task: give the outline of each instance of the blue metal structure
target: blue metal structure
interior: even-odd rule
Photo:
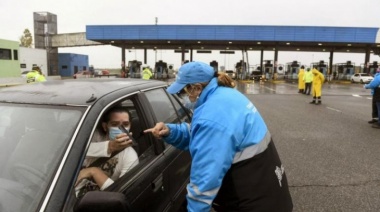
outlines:
[[[69,53],[59,53],[58,56],[58,70],[59,68],[58,73],[62,76],[66,77],[70,77],[72,76],[79,71],[84,70],[88,70],[89,64],[88,55],[75,54]]]
[[[316,42],[369,43],[376,44],[376,38],[379,28],[345,27],[319,27],[297,26],[240,26],[218,25],[90,25],[86,27],[87,39],[99,41],[104,40],[183,40],[224,41],[222,40],[235,41],[262,41],[297,42]]]
[[[295,51],[330,52],[330,57],[329,64],[333,64],[333,53],[338,52],[365,53],[365,58],[364,63],[368,64],[371,53],[380,55],[380,28],[368,27],[338,27],[316,26],[285,26],[215,25],[86,25],[86,39],[112,45],[122,48],[122,61],[125,61],[125,49],[145,49],[144,63],[146,63],[146,49],[173,49],[177,52],[182,52],[182,62],[185,61],[185,53],[190,49],[190,60],[192,60],[192,54],[193,50],[221,50],[220,53],[239,51],[246,52],[252,50],[259,50],[263,56],[263,51],[275,51],[274,59],[275,63],[273,73],[277,72],[278,51]],[[261,55],[260,67],[263,67],[263,59]],[[244,73],[250,70],[242,70],[243,77],[244,79]],[[329,70],[326,70],[326,74],[331,74]]]

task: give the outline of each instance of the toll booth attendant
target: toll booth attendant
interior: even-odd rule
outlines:
[[[234,88],[236,84],[229,76],[222,72],[218,73],[208,64],[200,62],[190,62],[183,65],[179,70],[176,80],[167,90],[171,94],[179,93],[182,97],[188,97],[191,102],[195,103],[193,117],[191,124],[185,123],[157,123],[155,127],[144,131],[146,133],[151,132],[156,138],[161,138],[166,142],[182,150],[189,150],[192,158],[190,181],[187,187],[188,212],[209,212],[212,206],[216,211],[275,211],[288,212],[292,211],[293,205],[289,191],[284,167],[281,162],[270,133],[263,119],[257,109],[249,99]],[[215,107],[215,105],[223,105],[223,107]]]

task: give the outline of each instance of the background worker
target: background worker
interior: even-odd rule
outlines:
[[[368,121],[368,123],[372,124],[377,123],[379,118],[378,116],[378,112],[376,104],[375,98],[372,98],[372,120]],[[380,68],[378,68],[375,73],[374,78],[378,75],[380,74]],[[374,94],[376,89],[371,89],[371,93],[373,97]]]
[[[26,75],[26,77],[27,83],[31,83],[40,82],[46,81],[46,79],[42,73],[40,68],[37,66],[33,66],[32,70]]]
[[[374,76],[374,80],[371,81],[371,83],[364,85],[364,88],[367,89],[371,89],[372,99],[372,120],[367,123],[373,124],[372,126],[375,128],[380,128],[380,120],[378,114],[379,116],[380,108],[380,69],[379,67],[376,71],[376,73]]]
[[[305,87],[304,75],[305,73],[304,66],[301,66],[301,67],[298,74],[298,86],[299,90],[298,93],[304,93]]]
[[[315,68],[311,71],[313,75],[312,88],[313,100],[309,103],[313,104],[315,104],[317,105],[321,104],[322,86],[325,80],[324,75]]]
[[[142,79],[147,80],[149,80],[152,76],[153,75],[151,71],[152,70],[150,70],[148,65],[144,64],[142,68],[143,68],[142,75]]]
[[[180,67],[176,80],[167,90],[171,94],[179,93],[188,97],[195,105],[191,124],[186,123],[172,124],[157,123],[155,127],[143,131],[146,133],[150,132],[157,138],[162,138],[168,143],[182,150],[189,150],[192,158],[190,181],[187,187],[188,212],[210,212],[211,205],[217,211],[275,211],[288,212],[292,211],[293,206],[287,183],[284,167],[281,162],[268,128],[257,109],[250,100],[236,89],[234,81],[224,73],[218,73],[208,64],[201,62],[189,62]],[[223,105],[223,107],[215,107],[215,105]]]
[[[309,95],[310,95],[311,87],[313,79],[313,75],[311,71],[310,72],[310,68],[307,68],[307,70],[304,75],[305,88],[304,92],[304,94]]]

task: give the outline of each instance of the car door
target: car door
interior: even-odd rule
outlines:
[[[88,138],[89,142],[93,142],[96,132],[101,124],[102,116],[111,108],[115,106],[126,108],[131,115],[130,120],[132,122],[131,131],[138,145],[133,147],[138,154],[138,160],[135,165],[122,176],[114,182],[111,186],[107,187],[104,191],[111,192],[109,195],[121,193],[125,195],[125,199],[130,207],[131,211],[163,211],[165,207],[169,204],[169,198],[167,201],[167,190],[165,189],[169,179],[164,182],[162,173],[164,168],[163,162],[163,145],[162,141],[155,141],[152,135],[142,133],[142,130],[147,128],[147,123],[153,123],[152,116],[148,110],[144,109],[147,105],[143,105],[140,100],[141,93],[137,93],[132,95],[124,97],[117,97],[114,95],[111,99],[119,98],[119,101],[111,100],[111,104],[103,105],[104,110],[95,117],[91,118],[98,120],[92,125],[92,136]],[[82,196],[78,196],[80,189],[76,187],[71,191],[64,207],[63,211],[78,211],[87,194],[92,194],[97,191],[88,191]],[[92,209],[91,204],[96,205],[100,202],[107,204],[107,199],[102,200],[97,197],[87,201],[85,204]]]
[[[359,74],[355,74],[353,78],[355,82],[359,82],[360,78],[360,75]]]
[[[103,114],[110,108],[116,105],[126,107],[131,114],[130,119],[132,123],[131,130],[138,146],[134,147],[139,159],[137,164],[105,190],[111,195],[123,193],[131,211],[177,211],[185,199],[186,187],[188,181],[190,166],[190,157],[188,152],[179,150],[169,145],[165,145],[163,141],[155,139],[151,134],[146,134],[142,133],[143,130],[154,126],[157,121],[165,121],[178,122],[181,120],[189,121],[190,117],[188,113],[183,113],[183,109],[177,99],[173,104],[173,97],[169,96],[163,88],[151,89],[125,97],[112,97],[112,99],[118,98],[120,100],[106,100],[112,103],[100,105],[96,107],[103,107],[97,118],[93,116],[92,120],[98,120],[92,126],[94,132],[98,126]],[[83,199],[77,198],[73,188],[64,207],[63,211],[76,211],[77,206],[80,206]],[[169,105],[158,111],[157,106],[151,98],[152,95],[156,97],[159,93],[161,99]],[[94,198],[92,203],[99,202],[99,199]],[[89,142],[94,137],[92,132]],[[95,193],[90,191],[84,197],[88,194]],[[89,131],[89,125],[86,125]],[[108,199],[103,202],[107,203]]]
[[[189,181],[190,161],[191,161],[189,152],[177,149],[170,145],[166,144],[161,140],[156,139],[150,134],[143,134],[142,137],[137,138],[137,142],[145,151],[141,153],[139,166],[124,176],[120,183],[115,183],[110,190],[118,190],[126,195],[131,207],[131,211],[176,211],[185,202],[186,186]],[[146,127],[142,129],[154,126],[156,122],[179,123],[181,120],[190,121],[190,115],[184,112],[178,101],[172,101],[176,98],[169,96],[163,88],[146,90],[138,96],[137,103],[139,111],[144,114],[141,125]],[[146,142],[152,142],[151,148],[146,148]]]
[[[167,194],[166,201],[170,201],[165,211],[176,211],[183,202],[186,194],[186,186],[189,181],[191,160],[189,152],[180,150],[164,142],[164,151],[163,153],[165,157],[163,163],[165,168],[162,173],[164,179],[167,180],[166,186]],[[170,123],[175,123],[186,122],[190,123],[191,119],[191,114],[180,103],[177,98],[169,94],[163,89],[157,89],[144,92],[147,100],[151,105],[154,116],[155,123],[159,122]]]
[[[119,192],[124,194],[131,208],[131,211],[163,211],[170,201],[168,197],[168,190],[169,179],[163,175],[163,171],[165,168],[165,156],[163,153],[163,145],[162,141],[155,140],[153,136],[149,134],[144,134],[143,130],[151,127],[153,122],[150,107],[145,100],[143,93],[139,93],[131,97],[116,104],[126,106],[130,112],[132,117],[130,119],[132,124],[131,131],[137,144],[134,148],[138,154],[139,158],[138,164],[129,171],[123,176],[114,182],[114,184],[107,188],[106,191],[110,191]]]

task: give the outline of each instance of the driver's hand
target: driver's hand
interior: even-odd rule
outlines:
[[[77,178],[77,180],[75,184],[75,188],[83,179],[87,179],[92,177],[92,167],[88,168],[85,168],[81,170]]]
[[[157,123],[153,128],[152,128],[144,130],[144,133],[149,133],[150,131],[153,135],[155,137],[160,139],[161,138],[169,135],[170,131],[168,127],[162,122]]]
[[[122,134],[117,135],[115,139],[114,140],[110,140],[108,146],[108,151],[106,151],[110,154],[114,153],[112,152],[120,151],[126,148],[127,147],[132,146],[132,141],[130,137],[128,136],[131,136],[131,132],[130,135],[128,135],[125,133],[120,133]]]

